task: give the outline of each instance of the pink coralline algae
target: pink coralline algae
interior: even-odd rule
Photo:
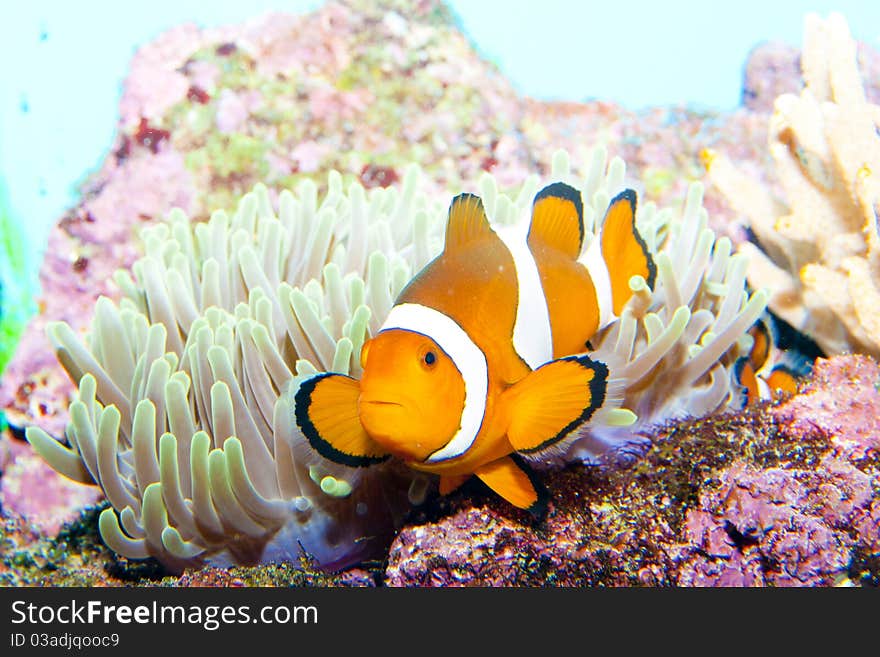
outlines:
[[[224,88],[219,94],[216,115],[216,126],[218,131],[222,133],[231,133],[239,131],[249,118],[253,107],[259,103],[259,95],[255,93],[245,94],[238,94]]]
[[[832,584],[845,577],[855,549],[871,549],[857,539],[851,538],[847,529],[870,514],[872,498],[872,478],[848,462],[826,455],[815,470],[776,468],[761,470],[739,463],[720,474],[721,487],[701,495],[698,509],[689,511],[686,520],[686,534],[691,554],[682,566],[678,583],[682,585],[791,586]]]
[[[2,479],[0,490],[0,510],[4,516],[19,518],[34,530],[51,535],[56,534],[63,524],[76,518],[79,509],[96,503],[102,494],[97,488],[76,483],[58,475],[22,441],[11,440],[0,443],[0,472]]]
[[[744,70],[744,80],[741,99],[744,106],[753,112],[772,112],[775,98],[784,93],[798,93],[801,85],[800,51],[793,46],[782,42],[766,42],[755,46],[749,54]]]
[[[775,418],[781,423],[783,430],[795,434],[819,430],[831,436],[831,442],[844,453],[858,459],[864,458],[869,451],[880,452],[880,397],[877,392],[880,385],[880,368],[872,359],[851,355],[829,360],[820,359],[817,363],[812,381],[805,388],[802,394],[772,411]]]
[[[130,74],[124,87],[120,107],[123,124],[134,128],[141,118],[152,120],[160,118],[168,109],[186,97],[190,84],[185,74],[180,71],[186,62],[188,52],[201,36],[199,28],[191,23],[176,27],[162,34],[147,48],[140,49],[135,55],[130,66]]]
[[[435,522],[408,528],[402,531],[391,547],[384,584],[391,587],[505,586],[588,586],[597,585],[616,586],[644,583],[654,575],[639,572],[644,568],[651,568],[626,550],[627,541],[636,541],[635,534],[627,531],[602,536],[600,532],[590,528],[590,516],[600,517],[609,511],[601,508],[585,509],[573,514],[569,509],[555,508],[542,526],[532,527],[524,517],[496,507],[456,503],[458,510]],[[671,538],[669,529],[656,525],[657,536]]]
[[[773,103],[778,96],[785,93],[799,94],[802,87],[800,53],[798,49],[786,43],[773,41],[759,44],[750,51],[744,70],[744,82],[742,92],[742,102],[745,108],[755,112],[769,113],[773,111]],[[858,64],[862,79],[866,81],[866,93],[870,102],[877,103],[880,98],[880,86],[877,82],[880,71],[880,55],[865,43],[857,43]]]
[[[45,335],[45,326],[49,321],[64,320],[80,332],[86,329],[98,296],[119,297],[112,274],[121,267],[128,267],[140,253],[136,227],[163,215],[173,206],[193,210],[191,180],[180,153],[161,144],[155,153],[147,146],[141,146],[121,163],[111,157],[86,190],[80,206],[67,214],[50,234],[40,275],[40,312],[30,322],[14,356],[0,382],[0,402],[10,422],[18,426],[37,424],[54,435],[61,436],[66,422],[66,402],[72,389],[71,383],[61,368]]]
[[[290,157],[299,172],[308,173],[320,170],[322,161],[332,152],[330,148],[314,140],[308,140],[301,143],[291,151]]]
[[[874,387],[878,365],[867,357],[848,356],[819,361],[815,378],[800,393],[776,407],[760,407],[741,414],[674,423],[659,430],[650,449],[626,468],[573,469],[545,475],[553,505],[545,521],[536,524],[485,495],[479,486],[471,485],[446,503],[453,507],[444,517],[404,528],[391,547],[385,583],[392,586],[509,585],[811,586],[880,585],[880,455],[875,447],[864,448],[863,432],[870,433],[880,395]],[[822,408],[830,407],[847,423],[822,420]],[[803,422],[778,422],[777,417],[791,417],[795,408]],[[805,420],[815,414],[820,422],[814,425]]]

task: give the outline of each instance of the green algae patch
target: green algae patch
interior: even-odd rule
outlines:
[[[0,178],[0,374],[4,370],[12,356],[24,330],[26,323],[37,309],[33,299],[32,267],[28,261],[29,252],[28,243],[21,224],[14,219],[4,181]]]
[[[103,544],[98,531],[98,516],[109,504],[104,502],[84,509],[76,519],[64,525],[55,538],[40,536],[21,518],[3,518],[0,530],[0,586],[38,586],[42,587],[93,586],[115,586],[148,585],[167,574],[156,559],[140,561],[129,560],[113,553]]]

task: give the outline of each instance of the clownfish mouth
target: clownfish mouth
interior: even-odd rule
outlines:
[[[402,407],[403,404],[396,402],[384,400],[360,400],[359,404],[362,406],[364,405],[377,406],[391,406]]]
[[[380,444],[387,451],[398,452],[397,446],[392,434],[401,422],[408,424],[405,404],[393,400],[378,398],[362,398],[358,402],[359,417],[363,428],[372,439]]]

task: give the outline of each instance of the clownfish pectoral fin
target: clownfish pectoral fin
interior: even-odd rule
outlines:
[[[440,495],[446,495],[454,491],[468,480],[471,475],[443,475],[440,478],[439,489]]]
[[[558,182],[547,186],[537,193],[533,202],[531,222],[527,239],[531,248],[537,240],[569,255],[573,260],[579,256],[584,238],[583,205],[580,191],[562,182]]]
[[[467,245],[491,237],[494,233],[490,226],[481,198],[475,194],[463,193],[455,197],[450,204],[445,240],[445,251],[450,252]]]
[[[527,510],[534,515],[540,517],[545,513],[548,499],[548,495],[545,488],[535,477],[526,464],[514,456],[506,456],[483,465],[476,469],[474,474],[482,480],[487,486],[516,507]]]
[[[585,355],[567,357],[547,363],[532,372],[505,393],[510,403],[511,419],[507,434],[509,442],[515,451],[525,454],[533,454],[555,445],[588,420],[605,401],[609,371],[606,365]]]
[[[359,382],[351,377],[339,374],[326,373],[317,375],[303,382],[295,395],[295,419],[303,434],[312,446],[321,456],[335,462],[352,467],[366,466],[385,461],[389,456],[385,450],[371,439],[361,424],[358,408],[358,399],[360,392]]]
[[[608,268],[612,298],[613,315],[619,316],[624,306],[632,295],[628,282],[632,276],[641,275],[646,281],[649,287],[653,290],[656,277],[656,267],[653,258],[635,225],[636,199],[636,192],[628,188],[612,200],[606,213],[601,230],[601,249],[603,258]]]

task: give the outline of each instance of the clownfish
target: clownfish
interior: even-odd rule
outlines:
[[[814,359],[822,355],[821,350],[815,342],[792,327],[770,311],[766,311],[748,330],[754,341],[748,354],[737,359],[733,366],[734,388],[734,407],[743,408],[765,399],[776,400],[781,394],[793,394],[797,392],[798,380],[811,374]]]
[[[479,196],[463,192],[450,202],[444,250],[407,284],[377,334],[365,343],[360,355],[363,372],[360,380],[337,373],[320,373],[302,382],[295,394],[295,421],[313,448],[325,458],[349,466],[370,466],[395,455],[413,469],[440,475],[440,492],[445,495],[474,475],[515,506],[542,515],[548,494],[519,455],[532,456],[554,447],[570,436],[616,393],[609,385],[609,366],[587,355],[589,338],[616,318],[630,297],[629,278],[640,274],[653,289],[657,268],[635,225],[636,193],[628,189],[611,200],[600,232],[581,256],[584,235],[583,206],[580,192],[565,183],[553,183],[535,194],[529,226],[492,227]]]

